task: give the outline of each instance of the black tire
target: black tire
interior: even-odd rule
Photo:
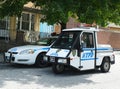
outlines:
[[[110,69],[110,62],[109,58],[104,58],[101,66],[101,71],[105,73],[109,71]]]
[[[59,74],[63,72],[65,70],[65,66],[61,64],[53,64],[52,67],[52,69],[55,74]]]
[[[35,66],[37,67],[44,68],[42,67],[47,67],[48,65],[49,64],[45,61],[43,59],[46,53],[40,53],[37,57],[35,62]]]

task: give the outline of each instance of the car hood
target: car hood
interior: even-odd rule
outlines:
[[[8,52],[20,52],[24,50],[31,49],[36,50],[34,51],[41,50],[48,51],[50,47],[51,46],[43,46],[31,45],[27,45],[23,46],[20,46],[14,47],[8,50]]]

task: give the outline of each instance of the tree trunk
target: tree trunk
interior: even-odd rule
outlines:
[[[60,25],[61,23],[61,31],[64,29],[66,29],[66,23],[61,22]]]

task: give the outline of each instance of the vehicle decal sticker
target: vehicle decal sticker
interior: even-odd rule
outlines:
[[[81,59],[81,61],[93,60],[95,60],[95,58],[88,58],[84,59]],[[96,60],[98,59],[97,57]]]
[[[13,52],[16,52],[17,51],[17,47],[13,48],[9,51]]]
[[[40,48],[38,49],[34,49],[34,51],[42,50],[47,51],[51,48]]]
[[[73,58],[76,54],[76,50],[72,50],[72,52]]]
[[[110,50],[110,48],[97,48],[96,50]],[[94,50],[96,49],[94,48],[84,48],[82,49],[86,51],[89,50]]]
[[[94,55],[94,53],[90,51],[91,52],[86,52],[82,53],[81,57],[81,61],[90,60],[95,60]]]
[[[93,52],[86,52],[82,54],[82,58],[92,58],[94,56]]]
[[[50,49],[47,53],[46,55],[59,57],[66,57],[68,54],[70,50],[62,49]]]
[[[49,55],[58,57],[58,53],[52,53]]]

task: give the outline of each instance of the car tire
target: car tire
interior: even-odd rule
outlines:
[[[105,73],[109,71],[110,69],[110,60],[108,58],[104,58],[101,66],[101,71]]]
[[[49,64],[45,61],[43,59],[46,53],[40,53],[37,57],[35,62],[35,66],[37,67],[44,68],[42,67],[47,67],[48,65]]]
[[[65,66],[61,64],[53,64],[52,67],[52,69],[55,74],[59,74],[63,72],[65,70]]]

